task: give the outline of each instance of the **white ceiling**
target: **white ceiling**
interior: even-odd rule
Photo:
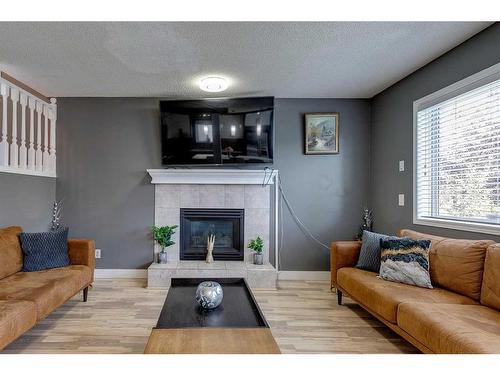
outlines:
[[[369,98],[467,39],[492,23],[485,22],[339,22],[317,23],[313,22],[231,23],[212,22],[154,23],[104,23],[0,23],[0,69],[49,96],[62,97],[70,96],[169,97],[173,98],[194,97],[273,95],[277,97],[306,97]],[[222,94],[204,94],[197,86],[198,78],[209,75],[221,75],[230,79],[230,88]]]

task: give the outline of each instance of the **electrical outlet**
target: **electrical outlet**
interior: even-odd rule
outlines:
[[[400,160],[399,163],[399,172],[403,172],[405,169],[405,162],[404,160]]]
[[[100,259],[101,257],[101,249],[95,249],[95,258]]]
[[[404,198],[405,198],[404,194],[399,194],[398,197],[398,202],[399,206],[404,206]]]

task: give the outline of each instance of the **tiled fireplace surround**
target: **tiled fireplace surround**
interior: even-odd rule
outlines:
[[[180,227],[172,239],[176,243],[167,249],[168,263],[164,264],[153,263],[148,269],[148,287],[156,288],[169,287],[172,277],[244,277],[252,288],[276,288],[277,271],[269,262],[269,251],[270,233],[275,227],[275,218],[271,217],[272,209],[271,204],[275,186],[273,185],[276,172],[272,176],[262,171],[243,171],[239,173],[235,170],[214,170],[211,175],[208,170],[166,170],[149,170],[155,189],[155,225],[180,225],[180,208],[227,208],[244,209],[244,238],[245,242],[244,261],[216,261],[210,264],[203,261],[180,261],[179,238]],[[253,265],[253,252],[247,247],[249,240],[259,236],[264,239],[264,265]],[[159,248],[156,244],[154,250],[156,261]],[[263,187],[262,181],[269,183]]]

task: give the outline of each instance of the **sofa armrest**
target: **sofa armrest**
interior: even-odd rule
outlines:
[[[331,244],[331,251],[330,255],[331,263],[331,286],[332,288],[337,286],[337,273],[338,269],[345,267],[351,267],[355,266],[358,260],[362,242],[360,241],[336,241]]]
[[[77,239],[68,239],[68,248],[70,261],[72,265],[85,265],[91,268],[92,274],[94,274],[95,264],[95,243],[93,240]],[[93,276],[92,279],[93,282]]]

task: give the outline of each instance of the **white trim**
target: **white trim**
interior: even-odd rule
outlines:
[[[55,178],[57,177],[55,171],[40,171],[17,168],[9,167],[4,167],[0,166],[0,172],[3,173],[8,173],[26,175],[37,176],[42,177]]]
[[[481,71],[452,84],[441,89],[426,96],[414,101],[414,109],[416,104],[418,110],[422,109],[421,107],[426,103],[436,101],[442,97],[451,95],[456,96],[460,93],[453,94],[456,92],[470,85],[472,85],[479,81],[487,79],[489,77],[494,76],[500,73],[500,62]]]
[[[278,280],[317,281],[329,281],[331,276],[330,271],[280,271],[278,274]],[[97,279],[128,278],[147,278],[147,269],[95,269],[94,276]]]
[[[432,218],[433,219],[428,218],[424,219],[414,219],[413,223],[419,225],[438,227],[458,230],[481,233],[496,235],[500,235],[500,228],[498,225],[477,223],[469,222],[462,222],[451,220]]]
[[[500,235],[500,229],[497,225],[489,224],[484,224],[468,222],[461,222],[453,220],[448,220],[433,218],[418,218],[417,213],[417,176],[417,159],[417,113],[426,103],[435,102],[440,98],[448,97],[455,93],[458,95],[460,90],[496,75],[500,75],[500,62],[477,73],[463,79],[428,95],[413,102],[413,184],[412,188],[413,202],[413,224],[423,225],[473,232]]]
[[[275,178],[274,191],[274,248],[275,257],[274,261],[275,265],[275,269],[279,272],[280,261],[279,256],[279,235],[280,237],[279,227],[280,223],[279,222],[279,202],[280,198],[279,191],[279,184],[278,175],[276,175]]]
[[[147,279],[147,269],[95,269],[94,274],[95,279],[102,279],[123,278],[142,278]]]
[[[270,184],[274,184],[279,170],[263,170],[235,169],[148,169],[147,172],[151,175],[151,184],[234,184],[247,185]]]
[[[278,280],[288,280],[309,281],[329,281],[331,277],[330,271],[278,271]]]
[[[412,179],[412,200],[413,204],[412,211],[413,223],[415,224],[418,219],[417,214],[417,192],[416,188],[417,182],[416,183],[417,165],[417,120],[418,106],[416,100],[413,104],[413,140],[412,144],[413,150],[413,161],[412,166],[413,164]]]

